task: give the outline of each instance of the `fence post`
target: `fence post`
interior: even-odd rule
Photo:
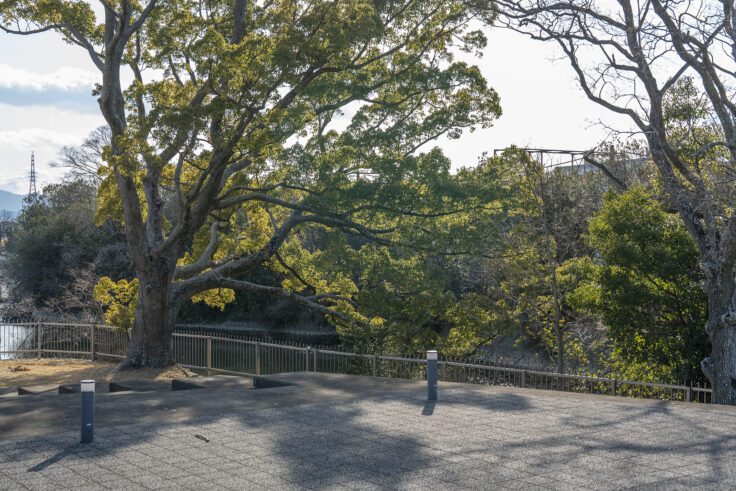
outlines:
[[[315,373],[318,372],[318,350],[316,347],[313,352],[313,363],[314,365],[313,370]]]
[[[526,385],[526,379],[527,371],[525,370],[522,371],[521,382],[521,386],[523,389]]]
[[[310,352],[311,350],[308,346],[305,350],[305,371],[308,372],[309,372],[309,364]]]
[[[95,355],[95,326],[91,324],[90,329],[90,352],[91,360],[94,361]]]
[[[41,359],[42,349],[41,350],[42,342],[42,331],[41,333],[42,328],[40,324],[37,324],[37,359],[39,360]]]
[[[261,374],[261,343],[256,343],[255,350],[256,375],[260,376]]]
[[[612,384],[612,395],[616,395],[617,384],[617,380],[615,379],[613,379]]]
[[[689,385],[686,389],[686,402],[692,402],[692,387],[690,386]]]
[[[206,339],[206,367],[207,375],[209,376],[210,375],[212,364],[211,366],[212,358],[212,339],[209,335]]]
[[[441,375],[442,379],[442,381],[447,381],[447,363],[446,361],[442,361],[441,363],[442,367]]]
[[[372,376],[375,377],[377,376],[377,355],[373,353],[371,363],[372,361]]]

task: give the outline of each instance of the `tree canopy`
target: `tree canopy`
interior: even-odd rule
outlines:
[[[453,49],[476,52],[487,45],[483,32],[469,29],[474,20],[490,21],[489,12],[471,1],[347,0],[343,2],[291,0],[268,2],[229,1],[104,2],[104,22],[99,23],[87,1],[17,1],[0,3],[0,24],[6,32],[26,34],[52,30],[86,51],[101,74],[97,100],[111,133],[111,144],[104,153],[101,174],[99,220],[111,217],[123,223],[140,287],[127,365],[171,364],[171,325],[183,303],[191,297],[216,304],[233,297],[226,290],[241,289],[284,297],[349,322],[351,285],[337,274],[308,279],[315,290],[306,296],[292,291],[302,289],[301,273],[291,263],[307,264],[316,259],[293,238],[308,226],[341,229],[383,245],[400,242],[411,246],[436,233],[435,220],[462,210],[484,207],[477,183],[465,175],[451,176],[449,162],[438,149],[423,151],[425,145],[440,136],[459,137],[464,129],[488,126],[500,113],[497,94],[489,87],[477,67],[453,60]],[[290,277],[280,288],[239,280],[239,276],[265,263],[289,272]],[[134,81],[123,87],[121,71],[130,69]]]
[[[590,310],[601,317],[608,329],[608,335],[624,359],[654,366],[666,367],[672,378],[682,380],[701,380],[703,375],[698,364],[709,348],[708,337],[702,327],[707,317],[707,299],[703,289],[704,275],[699,267],[697,250],[693,241],[676,215],[666,213],[659,204],[642,187],[638,186],[620,195],[609,194],[600,212],[591,221],[588,239],[601,256],[603,263],[573,295],[573,303]]]
[[[702,360],[701,368],[713,385],[714,402],[736,405],[736,282],[733,275],[736,262],[736,217],[734,210],[733,176],[736,168],[736,113],[732,80],[736,61],[736,11],[734,2],[673,2],[658,0],[606,2],[592,2],[588,0],[498,0],[493,7],[499,14],[498,23],[539,40],[552,42],[562,51],[587,98],[611,112],[627,117],[646,142],[648,153],[657,169],[663,189],[697,247],[708,299],[708,315],[705,329],[711,339],[712,353]]]
[[[46,186],[39,195],[28,198],[25,207],[9,229],[5,250],[8,254],[3,263],[3,268],[12,286],[11,299],[16,306],[15,313],[23,313],[29,305],[48,308],[52,312],[96,317],[99,313],[91,294],[91,289],[99,277],[105,275],[117,278],[130,277],[132,273],[124,236],[119,228],[108,220],[99,227],[94,225],[93,218],[97,208],[96,187],[80,179],[67,182]]]

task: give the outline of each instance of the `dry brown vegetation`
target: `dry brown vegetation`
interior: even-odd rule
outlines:
[[[85,379],[92,379],[98,381],[165,380],[192,377],[198,375],[187,369],[177,366],[161,369],[143,368],[126,370],[121,372],[113,373],[118,363],[97,361],[60,359],[44,359],[40,360],[0,360],[0,387],[15,387],[71,383],[75,383]],[[15,369],[21,367],[20,371]]]

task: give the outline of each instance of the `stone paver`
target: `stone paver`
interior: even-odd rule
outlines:
[[[621,399],[575,398],[507,391],[454,388],[441,391],[441,401],[429,406],[417,394],[381,396],[367,399],[264,409],[254,408],[190,420],[114,426],[98,429],[93,445],[76,444],[77,432],[0,441],[0,489],[328,489],[366,490],[375,489],[692,489],[736,489],[736,414],[670,404],[636,404]]]

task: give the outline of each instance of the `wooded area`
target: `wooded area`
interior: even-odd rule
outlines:
[[[505,339],[536,352],[559,371],[590,370],[642,380],[712,382],[714,402],[736,404],[735,308],[736,220],[733,216],[736,144],[729,78],[736,57],[732,5],[620,2],[605,9],[591,2],[353,0],[342,2],[275,1],[105,2],[105,20],[100,24],[86,1],[0,3],[0,27],[22,35],[54,30],[87,52],[102,77],[96,92],[106,123],[79,148],[65,148],[58,162],[70,170],[69,179],[31,198],[7,236],[4,268],[12,284],[6,316],[43,311],[99,319],[131,331],[126,366],[161,366],[173,363],[172,331],[176,322],[251,318],[267,324],[334,325],[342,343],[361,352],[416,353],[433,347],[455,357],[488,356],[488,346]],[[502,114],[499,98],[475,66],[454,60],[456,52],[481,53],[486,47],[485,29],[510,28],[561,46],[589,99],[630,118],[641,132],[632,138],[608,141],[570,164],[553,166],[520,147],[456,167],[433,143],[441,135],[462,139],[463,132],[490,125]],[[120,71],[130,70],[135,80],[124,88]]]

